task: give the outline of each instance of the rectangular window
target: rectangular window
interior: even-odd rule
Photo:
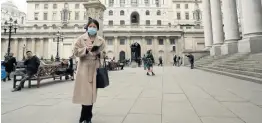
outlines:
[[[191,29],[191,27],[187,26],[186,29]]]
[[[155,0],[156,7],[160,7],[160,3],[159,0]]]
[[[172,50],[175,51],[176,51],[176,46],[173,46]]]
[[[188,20],[189,20],[189,13],[187,11],[185,14],[185,19]]]
[[[58,13],[54,12],[53,12],[52,16],[52,20],[56,20],[56,14]]]
[[[176,4],[176,8],[179,9],[180,9],[180,4]]]
[[[131,0],[131,5],[134,7],[138,6],[138,1],[136,0]]]
[[[109,45],[113,45],[113,41],[114,40],[110,39],[108,40],[107,41],[108,46]]]
[[[43,18],[44,20],[48,20],[48,13],[44,13],[44,17]]]
[[[180,20],[181,18],[181,13],[179,11],[177,14],[177,20]]]
[[[185,4],[185,9],[188,9],[188,4]]]
[[[39,4],[35,4],[35,9],[39,9]]]
[[[175,39],[170,39],[170,43],[171,45],[175,45]]]
[[[79,12],[75,12],[75,20],[79,20]]]
[[[120,23],[120,25],[125,25],[125,21],[123,20],[121,20]]]
[[[57,9],[57,4],[53,4],[53,9]]]
[[[114,4],[114,0],[109,0],[109,7],[112,7]]]
[[[120,6],[123,7],[125,6],[125,0],[120,0]]]
[[[79,9],[79,4],[75,4],[75,9]]]
[[[148,6],[149,6],[149,0],[144,0],[145,5]]]
[[[44,4],[44,9],[48,9],[48,4]]]
[[[164,40],[163,39],[159,39],[159,41],[158,39],[159,45],[164,45]]]
[[[150,20],[146,20],[146,25],[150,25]]]
[[[147,45],[152,45],[152,39],[146,39]]]
[[[161,20],[157,20],[157,25],[160,26],[161,24]]]
[[[110,20],[108,24],[108,25],[112,26],[113,24],[113,20]]]
[[[120,45],[125,45],[125,39],[120,39]]]
[[[39,13],[37,12],[35,12],[34,15],[34,20],[38,20]]]

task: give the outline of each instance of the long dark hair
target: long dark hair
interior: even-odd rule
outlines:
[[[87,25],[83,28],[87,30],[86,31],[88,30],[88,26],[92,23],[93,23],[97,26],[97,30],[99,30],[99,22],[97,20],[93,19],[90,17],[89,16],[88,21]]]

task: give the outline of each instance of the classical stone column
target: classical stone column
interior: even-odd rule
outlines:
[[[240,38],[240,36],[238,24],[238,18],[237,13],[236,0],[222,0],[223,7],[222,5],[223,17],[224,28],[225,36],[225,41],[221,48],[221,51],[223,55],[227,54],[231,54],[239,52],[238,51],[238,41]]]
[[[210,53],[212,56],[215,55],[221,55],[221,45],[222,45],[224,40],[224,36],[222,20],[221,5],[220,0],[210,0],[211,10],[212,25],[213,41],[213,45],[210,51]]]
[[[203,0],[203,20],[204,30],[205,42],[205,46],[208,51],[212,46],[213,42],[212,26],[211,13],[210,4],[210,0]]]
[[[158,36],[154,36],[153,39],[153,49],[151,49],[152,51],[152,53],[155,59],[158,57],[156,57],[157,55],[158,50],[157,52],[158,47],[157,49],[158,41]]]
[[[114,36],[114,55],[116,59],[119,59],[119,55],[118,46],[118,36]]]
[[[32,53],[36,55],[35,47],[36,39],[37,38],[33,38],[31,39],[32,43],[32,48],[31,49]]]
[[[14,58],[15,56],[18,60],[19,57],[18,48],[19,47],[18,44],[18,38],[13,38],[14,44],[14,49],[12,49],[12,50],[14,54]]]
[[[23,44],[22,51],[22,60],[24,56],[25,57],[26,57],[27,45],[27,38],[22,38],[22,43],[23,41],[22,46]]]
[[[242,16],[243,17],[242,21],[242,25],[244,29],[243,32],[243,39],[240,41],[238,46],[239,52],[248,52],[255,53],[262,52],[262,11],[261,0],[241,0]]]
[[[143,56],[146,52],[146,43],[145,36],[140,37],[142,38],[141,41],[142,39],[141,44],[141,57],[143,57]]]
[[[170,44],[170,36],[166,36],[165,43],[164,42],[165,47],[164,51],[165,49],[165,57],[164,62],[166,65],[169,64],[169,49],[168,51]]]
[[[88,0],[88,2],[83,3],[83,4],[86,9],[87,17],[90,17],[97,20],[99,23],[99,28],[98,35],[102,37],[103,37],[103,18],[104,12],[106,9],[106,7],[98,0]]]
[[[41,37],[39,40],[40,40],[40,53],[39,54],[41,59],[43,57],[44,59],[44,38]]]
[[[129,36],[128,35],[125,43],[126,47],[126,58],[130,59],[128,58],[130,58],[131,61],[131,47],[130,49],[131,42],[131,37]]]
[[[53,52],[52,46],[53,38],[51,37],[49,37],[48,42],[48,57],[47,55],[48,58],[46,59],[51,59],[52,54],[54,59],[55,55],[54,57],[52,50]]]

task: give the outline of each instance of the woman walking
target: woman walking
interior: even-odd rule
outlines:
[[[97,36],[97,32],[99,29],[99,24],[97,20],[90,18],[89,17],[89,21],[87,24],[86,29],[86,33],[80,36],[77,40],[74,46],[74,55],[79,58],[78,64],[78,68],[76,74],[74,91],[73,96],[73,103],[82,105],[82,109],[80,118],[79,123],[92,123],[91,120],[93,115],[92,113],[93,105],[95,102],[97,97],[96,78],[96,69],[99,68],[100,64],[100,53],[104,50],[105,46],[105,42],[103,38]]]
[[[147,70],[147,75],[151,75],[149,74],[151,71],[153,77],[155,74],[153,71],[153,64],[155,63],[154,58],[151,52],[151,50],[148,50],[146,56],[146,64],[148,71]]]

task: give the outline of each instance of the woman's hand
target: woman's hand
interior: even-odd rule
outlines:
[[[90,53],[92,51],[90,50],[94,47],[93,46],[92,44],[87,44],[87,49]]]

